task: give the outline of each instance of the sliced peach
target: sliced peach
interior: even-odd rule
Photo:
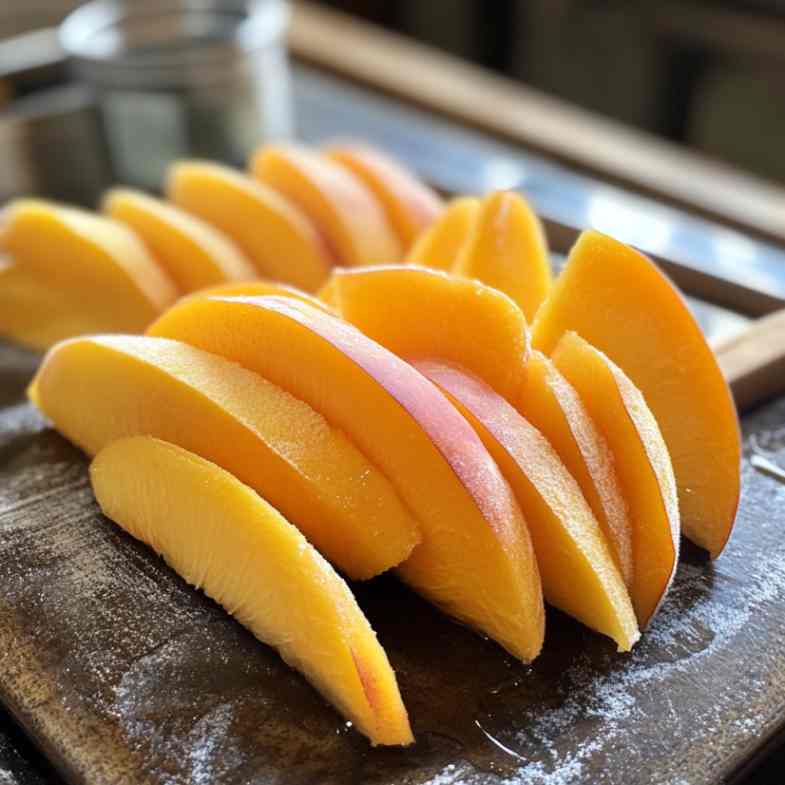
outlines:
[[[248,280],[256,277],[255,268],[234,243],[222,233],[200,219],[172,205],[138,191],[123,189],[113,189],[103,199],[103,210],[107,215],[129,226],[144,241],[156,260],[166,271],[182,292],[189,292],[226,281]]]
[[[535,350],[527,364],[525,378],[518,397],[512,401],[520,413],[547,439],[579,486],[604,534],[627,586],[631,586],[633,572],[632,527],[610,449],[596,427],[577,393],[548,358]]]
[[[158,266],[137,236],[119,222],[83,211],[37,200],[26,199],[12,202],[3,213],[2,249],[8,261],[5,298],[9,303],[0,316],[0,330],[14,335],[24,342],[43,346],[47,341],[72,336],[73,331],[140,332],[176,298],[177,293],[173,283]],[[24,311],[31,307],[44,323],[30,326],[34,334],[28,337]]]
[[[673,578],[678,556],[680,528],[677,489],[668,451],[655,419],[641,393],[617,365],[575,333],[569,332],[562,337],[553,353],[553,362],[577,392],[591,417],[613,453],[615,466],[629,510],[632,529],[634,568],[630,592],[640,625],[644,628],[658,608]]]
[[[618,364],[642,392],[661,429],[672,460],[678,486],[683,531],[687,537],[708,550],[713,557],[719,556],[731,533],[740,494],[740,438],[734,402],[716,360],[699,327],[678,291],[654,264],[633,249],[595,231],[585,232],[572,249],[567,265],[537,317],[534,332],[534,346],[550,354],[564,332],[574,330]]]
[[[327,303],[294,287],[269,281],[256,280],[246,282],[226,283],[202,289],[186,296],[193,298],[197,297],[236,296],[250,297],[259,296],[280,296],[291,297],[330,313],[332,312]]]
[[[184,161],[171,166],[166,183],[166,196],[175,204],[224,232],[242,251],[255,267],[259,276],[292,284],[308,291],[315,291],[326,279],[333,261],[325,242],[308,218],[296,207],[273,190],[226,166],[196,161]]]
[[[373,339],[407,360],[436,358],[459,364],[481,378],[500,394],[508,398],[515,395],[521,383],[529,353],[529,333],[523,314],[507,296],[481,283],[438,271],[414,266],[387,266],[352,270],[337,269],[333,275],[337,307],[341,315]]]
[[[547,244],[541,224],[528,203],[516,192],[500,191],[485,197],[468,237],[453,266],[453,272],[476,279],[505,293],[520,307],[528,320],[532,320],[551,287],[552,275]]]
[[[526,525],[507,483],[474,431],[444,395],[414,368],[343,321],[291,298],[253,298],[197,299],[178,304],[151,328],[151,334],[171,336],[235,361],[260,374],[320,411],[333,426],[346,434],[390,480],[419,523],[423,539],[398,572],[410,584],[449,613],[483,631],[523,660],[531,660],[540,650],[544,630],[540,580]]]
[[[406,257],[407,263],[445,270],[451,270],[463,247],[467,241],[480,210],[480,200],[473,197],[459,197],[449,203],[440,218],[418,237]]]
[[[414,741],[407,716],[389,660],[347,585],[294,526],[250,488],[218,466],[175,445],[143,435],[119,440],[103,449],[92,462],[90,475],[95,495],[104,514],[155,551],[190,584],[203,590],[262,641],[276,648],[286,662],[304,674],[322,694],[374,744],[405,745]]]
[[[328,156],[347,168],[370,189],[384,209],[390,223],[397,235],[401,248],[407,251],[419,235],[438,219],[444,208],[441,198],[431,189],[398,162],[379,150],[362,143],[349,142],[329,146],[326,151]]]
[[[324,555],[353,578],[368,578],[404,560],[419,540],[417,526],[385,477],[343,436],[310,407],[264,379],[224,359],[174,341],[133,336],[101,336],[68,341],[55,346],[44,360],[31,387],[30,397],[63,435],[92,455],[117,438],[134,435],[152,435],[177,444],[225,468],[262,495],[292,521]]]
[[[505,400],[479,379],[454,366],[434,361],[420,361],[414,366],[447,394],[474,428],[512,488],[523,512],[531,534],[546,600],[590,627],[612,638],[621,651],[628,651],[639,637],[636,618],[624,581],[598,525],[577,484],[546,439]]]
[[[327,157],[303,147],[294,145],[270,145],[260,148],[249,165],[255,177],[296,205],[318,226],[339,264],[354,266],[376,263],[393,263],[399,261],[401,254],[400,244],[381,206],[371,191],[352,173]]]
[[[325,284],[320,288],[316,294],[317,299],[328,306],[332,309],[335,310],[337,306],[337,294],[334,275],[331,275]]]
[[[10,265],[0,269],[0,335],[36,351],[42,351],[62,339],[95,331],[97,325],[108,325],[100,317],[85,310],[77,295],[56,290],[28,274],[17,265]]]

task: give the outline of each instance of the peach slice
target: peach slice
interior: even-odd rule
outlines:
[[[459,364],[483,380],[505,398],[513,397],[521,384],[529,351],[529,331],[522,313],[507,296],[483,284],[439,271],[413,266],[387,266],[351,270],[337,269],[333,274],[337,309],[343,317],[376,341],[407,360],[436,358]]]
[[[55,346],[44,360],[31,387],[30,397],[64,436],[92,455],[117,438],[135,435],[152,435],[177,444],[226,469],[253,488],[291,520],[326,557],[353,578],[368,578],[404,560],[419,540],[418,527],[388,481],[341,432],[333,428],[310,407],[264,379],[224,359],[174,341],[136,336],[101,336],[68,341]]]
[[[680,525],[676,484],[668,451],[657,424],[641,393],[621,370],[601,352],[589,344],[575,333],[569,332],[562,337],[553,353],[553,363],[578,393],[588,412],[613,452],[615,466],[628,507],[633,528],[632,533],[634,568],[630,592],[641,628],[645,627],[658,608],[673,578],[678,557]]]
[[[111,326],[111,322],[101,321],[99,317],[86,311],[76,295],[72,295],[53,289],[25,272],[15,264],[0,268],[0,335],[36,351],[42,351],[62,339],[94,331],[99,323]]]
[[[551,287],[552,275],[547,245],[541,224],[529,205],[519,194],[508,191],[499,191],[486,197],[483,201],[468,237],[452,268],[453,272],[476,279],[505,293],[521,308],[527,320],[531,320]]]
[[[102,204],[104,213],[129,226],[144,241],[156,260],[167,272],[182,292],[189,292],[226,281],[248,280],[256,277],[255,268],[236,246],[223,234],[200,219],[172,205],[138,191],[123,189],[112,189],[105,197]]]
[[[294,287],[269,281],[256,280],[245,282],[227,283],[205,288],[187,295],[181,301],[188,298],[205,297],[224,297],[241,296],[245,297],[268,296],[279,296],[292,297],[329,313],[333,312],[327,303]]]
[[[329,146],[325,151],[328,156],[350,170],[375,196],[384,209],[388,219],[398,237],[401,247],[405,250],[410,248],[417,237],[439,217],[444,208],[442,200],[435,192],[399,163],[384,153],[365,144],[348,142]]]
[[[320,229],[339,264],[354,266],[375,263],[393,263],[399,261],[401,254],[400,244],[381,206],[371,191],[352,173],[327,157],[303,147],[292,145],[269,145],[260,149],[251,159],[250,168],[255,177],[299,207]]]
[[[102,450],[91,464],[90,475],[95,495],[104,514],[155,551],[191,585],[202,589],[262,641],[277,649],[284,661],[299,671],[374,744],[407,745],[414,739],[389,659],[347,585],[294,526],[250,488],[218,466],[175,445],[145,435],[118,440]]]
[[[289,283],[308,291],[315,291],[327,278],[333,259],[324,241],[314,226],[302,212],[273,190],[226,166],[196,161],[184,161],[173,165],[169,171],[165,188],[167,198],[175,204],[224,232],[252,262],[260,276]]]
[[[572,249],[567,265],[537,317],[534,332],[534,346],[550,354],[563,333],[572,329],[618,364],[642,392],[661,429],[672,460],[678,486],[683,531],[687,537],[708,550],[713,557],[718,556],[731,534],[740,494],[740,438],[734,402],[716,360],[699,327],[678,291],[653,263],[633,249],[595,231],[585,232]]]
[[[576,391],[555,367],[552,362],[538,351],[534,351],[527,365],[525,378],[518,397],[512,401],[517,409],[550,443],[567,469],[577,482],[604,534],[627,586],[631,586],[633,573],[632,526],[614,465],[613,456],[606,442],[597,429]]]
[[[4,282],[7,287],[3,297],[9,303],[0,316],[0,331],[12,334],[24,342],[42,345],[49,341],[72,335],[73,331],[140,332],[177,297],[173,283],[158,266],[137,236],[119,222],[83,211],[38,200],[22,199],[11,203],[4,211],[2,233],[2,250],[8,262]],[[34,309],[45,323],[29,327],[35,333],[26,341],[28,320],[24,312],[29,308]]]
[[[544,626],[540,580],[526,524],[506,482],[474,431],[445,396],[414,368],[343,321],[290,298],[266,297],[195,300],[178,304],[150,328],[152,334],[170,336],[241,363],[311,405],[351,439],[388,478],[419,523],[423,540],[398,570],[402,578],[449,613],[483,631],[525,662],[539,654]]]
[[[442,270],[451,270],[461,250],[469,237],[480,210],[480,200],[473,197],[459,197],[449,203],[440,218],[419,236],[406,257],[406,262]]]
[[[474,428],[512,488],[529,527],[542,581],[544,597],[549,602],[593,629],[611,637],[622,651],[629,651],[639,637],[636,618],[624,581],[598,525],[576,482],[546,439],[505,400],[477,378],[453,366],[433,361],[420,361],[414,366],[444,391]]]

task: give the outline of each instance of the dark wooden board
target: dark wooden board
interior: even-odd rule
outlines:
[[[654,625],[631,655],[615,654],[612,644],[557,613],[549,613],[546,650],[531,668],[516,663],[492,644],[446,619],[388,577],[356,589],[395,666],[419,743],[406,750],[373,750],[302,680],[211,602],[189,588],[158,559],[99,515],[87,484],[85,458],[46,425],[26,403],[8,405],[0,416],[0,699],[68,781],[91,783],[228,783],[345,784],[564,783],[718,783],[736,771],[785,721],[785,485],[745,463],[743,499],[736,533],[726,554],[713,566],[694,550],[686,548],[675,585]],[[785,465],[784,400],[747,418],[745,432]],[[22,392],[35,357],[10,349],[0,352],[0,387],[8,403]]]

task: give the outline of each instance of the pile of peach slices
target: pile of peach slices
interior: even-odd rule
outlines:
[[[31,386],[30,398],[64,436],[93,456],[91,480],[103,513],[162,555],[185,580],[202,589],[302,673],[374,744],[407,744],[413,739],[394,671],[344,579],[367,580],[388,569],[446,613],[470,625],[527,663],[540,653],[544,635],[543,599],[629,651],[662,602],[677,567],[680,532],[717,557],[731,533],[740,491],[740,441],[735,408],[714,356],[678,292],[648,258],[592,230],[583,234],[554,282],[541,227],[526,203],[513,192],[457,200],[446,207],[396,165],[371,152],[333,151],[333,158],[292,148],[270,148],[255,157],[254,171],[289,202],[238,174],[207,164],[178,164],[169,179],[169,197],[226,231],[226,236],[151,198],[115,191],[105,208],[137,230],[110,238],[111,221],[25,201],[10,208],[4,243],[26,274],[33,305],[43,278],[62,274],[63,315],[77,293],[106,318],[146,333],[73,337],[50,348]],[[84,253],[86,272],[118,294],[109,301],[43,254],[55,238],[71,259]],[[143,299],[165,288],[142,261],[148,247],[189,294],[152,320],[168,298]],[[193,290],[264,256],[268,280]],[[407,263],[367,266],[404,253]]]

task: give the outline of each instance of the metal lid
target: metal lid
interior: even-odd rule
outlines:
[[[215,80],[221,72],[242,66],[249,54],[279,43],[288,23],[290,5],[284,0],[93,0],[70,14],[60,27],[60,41],[82,78],[95,84],[146,88],[188,84],[203,80]]]

